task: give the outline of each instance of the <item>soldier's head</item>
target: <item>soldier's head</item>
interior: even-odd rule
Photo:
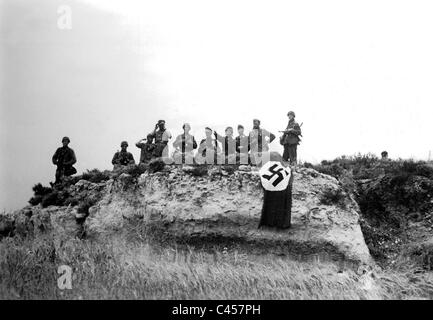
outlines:
[[[146,143],[150,144],[151,142],[152,144],[153,139],[153,135],[152,134],[148,134],[146,138]]]
[[[184,132],[184,133],[188,134],[190,132],[191,128],[190,124],[189,123],[185,123],[182,128],[183,128]]]
[[[238,130],[238,134],[240,135],[243,135],[244,133],[244,127],[242,125],[238,125],[237,130]]]
[[[295,117],[295,113],[293,111],[289,111],[287,115],[289,118],[289,120],[293,120]]]
[[[165,120],[159,120],[157,124],[160,130],[165,130]]]
[[[384,160],[388,158],[388,152],[387,151],[383,151],[381,154],[382,159],[384,159]]]
[[[210,138],[212,136],[213,130],[211,128],[207,127],[205,129],[205,134],[207,138]]]
[[[226,136],[232,136],[233,134],[233,128],[229,126],[229,127],[226,128],[225,131]]]
[[[128,145],[127,141],[122,141],[121,144],[121,149],[122,151],[126,151],[128,146]]]
[[[253,122],[253,128],[255,129],[259,129],[260,127],[260,120],[256,119],[254,119]]]
[[[65,137],[67,136],[63,137],[62,142],[63,146],[65,147],[69,145],[70,141],[69,137]]]

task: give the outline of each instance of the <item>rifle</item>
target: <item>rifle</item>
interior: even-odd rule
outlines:
[[[277,132],[284,133],[288,133],[291,131],[289,130],[285,130],[283,131],[279,131]],[[303,122],[298,126],[301,128],[303,124]],[[301,135],[302,137],[302,134]]]

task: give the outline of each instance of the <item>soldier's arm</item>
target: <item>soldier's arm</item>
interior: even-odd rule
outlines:
[[[54,165],[57,165],[58,163],[58,155],[59,151],[58,148],[52,157],[52,161]]]
[[[156,135],[156,128],[153,132],[148,135],[149,136],[147,137],[152,139],[149,141],[149,138],[148,140],[149,143],[153,143],[154,140]]]
[[[129,164],[135,164],[135,160],[132,154],[133,153],[129,153]]]
[[[193,149],[196,149],[197,147],[197,143],[194,137],[193,138]]]
[[[217,140],[218,141],[222,143],[224,143],[224,137],[220,135],[216,132],[215,131],[215,136]]]
[[[200,143],[198,150],[198,153],[201,154],[205,148],[205,140],[202,140]]]
[[[144,139],[139,140],[136,144],[136,147],[141,149],[142,148],[145,146]]]
[[[181,148],[182,141],[182,137],[180,134],[179,137],[178,135],[173,143],[173,147],[177,149]]]
[[[66,165],[73,165],[77,162],[75,152],[71,149],[70,154],[71,158],[72,159],[64,164]]]
[[[119,154],[120,153],[116,152],[113,157],[112,162],[113,166],[114,165],[118,164],[119,160],[118,158]]]
[[[300,124],[295,123],[297,124],[294,126],[294,133],[298,135],[301,135],[302,131],[301,133],[301,129],[299,125]]]

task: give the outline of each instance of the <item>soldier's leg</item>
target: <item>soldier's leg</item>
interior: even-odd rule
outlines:
[[[55,175],[55,184],[56,184],[61,182],[61,170],[59,169],[57,169]]]
[[[289,146],[288,144],[284,144],[283,160],[286,161],[288,161],[289,157]]]
[[[296,164],[297,161],[296,156],[296,149],[297,145],[289,145],[289,155],[290,163],[292,164]]]

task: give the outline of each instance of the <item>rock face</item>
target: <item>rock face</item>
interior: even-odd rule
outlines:
[[[70,187],[72,193],[100,192],[100,200],[90,208],[87,218],[79,219],[75,207],[28,207],[8,217],[9,222],[2,222],[4,226],[13,223],[16,233],[29,233],[50,232],[56,237],[70,237],[84,234],[88,237],[105,238],[122,231],[127,225],[145,224],[152,230],[170,237],[177,241],[193,244],[213,243],[234,244],[248,246],[254,249],[286,255],[318,255],[357,263],[368,264],[373,263],[363,237],[358,220],[358,207],[353,199],[342,192],[337,180],[312,169],[298,168],[295,173],[293,189],[292,228],[284,231],[257,228],[260,219],[263,194],[257,169],[246,166],[236,169],[231,168],[211,167],[167,166],[163,171],[150,174],[145,172],[137,179],[125,174],[98,185],[81,181]],[[323,199],[330,194],[339,194],[334,203]]]

